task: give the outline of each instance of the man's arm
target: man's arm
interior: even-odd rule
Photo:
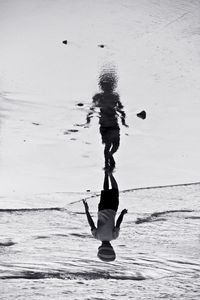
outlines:
[[[87,200],[83,200],[84,208],[85,206],[85,211],[89,225],[90,225],[91,229],[92,230],[96,228],[93,220],[89,212],[89,207],[86,201]]]
[[[117,106],[117,110],[120,114],[122,125],[126,126],[124,127],[129,127],[126,123],[125,118],[126,120],[126,115],[123,109],[123,106],[120,100],[118,98]]]
[[[120,226],[123,220],[124,215],[128,212],[127,209],[123,209],[117,220],[116,224],[116,228],[120,228]]]
[[[87,115],[86,119],[86,123],[89,124],[92,117],[93,117],[94,109],[95,108],[91,107]]]
[[[91,106],[87,115],[86,120],[87,124],[89,124],[91,119],[93,116],[95,112],[95,108],[98,107],[99,103],[99,95],[97,94],[96,93],[93,97],[92,105]]]

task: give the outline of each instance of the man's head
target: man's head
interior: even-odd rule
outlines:
[[[116,257],[115,251],[114,250],[111,244],[107,241],[103,241],[101,245],[98,249],[98,253],[97,254],[98,258],[102,260],[103,261],[107,262],[114,261]]]
[[[107,92],[113,92],[114,88],[115,89],[117,85],[117,78],[116,74],[112,71],[109,71],[105,72],[106,71],[102,72],[102,73],[99,78],[99,85],[102,91]]]

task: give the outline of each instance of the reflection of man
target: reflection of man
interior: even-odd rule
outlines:
[[[119,201],[119,192],[117,183],[112,174],[112,173],[105,172],[105,176],[104,180],[103,189],[101,192],[100,202],[98,206],[98,216],[97,227],[96,227],[92,218],[89,212],[89,207],[86,201],[83,201],[89,225],[90,225],[92,234],[95,239],[102,241],[101,245],[98,249],[98,253],[97,255],[101,260],[106,261],[113,261],[116,257],[115,252],[110,242],[110,241],[115,239],[119,236],[120,226],[123,219],[124,214],[128,213],[126,209],[122,210],[121,214],[119,216],[115,226],[115,217],[118,209]],[[109,178],[111,183],[111,189],[109,189]]]
[[[118,149],[120,141],[120,130],[118,122],[118,114],[120,114],[121,120],[124,126],[128,127],[125,121],[126,114],[123,110],[123,106],[120,101],[119,96],[114,90],[117,84],[116,77],[114,73],[110,72],[111,73],[104,73],[101,77],[100,75],[99,85],[102,92],[94,95],[93,99],[93,103],[87,116],[87,124],[89,124],[94,112],[95,108],[100,108],[100,115],[99,120],[100,128],[100,132],[102,136],[102,143],[105,144],[104,154],[105,158],[105,168],[109,168],[113,169],[115,167],[115,163],[113,155]]]

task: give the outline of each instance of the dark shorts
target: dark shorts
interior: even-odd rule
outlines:
[[[120,137],[120,128],[118,127],[106,127],[100,126],[100,131],[102,138],[102,142],[103,144],[112,143],[118,143],[119,145]]]
[[[115,211],[119,210],[118,209],[119,203],[119,193],[118,189],[110,189],[108,190],[102,190],[101,193],[100,202],[98,206],[98,210],[111,209]]]

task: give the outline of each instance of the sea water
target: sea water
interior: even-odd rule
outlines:
[[[15,199],[15,208],[11,198],[2,198],[0,211],[1,227],[0,250],[1,254],[0,267],[0,279],[1,299],[68,299],[199,299],[200,293],[200,238],[199,227],[200,213],[199,198],[200,184],[194,185],[127,191],[121,191],[119,211],[124,208],[129,209],[121,226],[119,238],[112,243],[117,255],[116,261],[109,263],[102,262],[97,257],[99,242],[93,239],[84,212],[84,208],[81,199],[87,198],[91,213],[95,221],[99,196],[94,194],[65,193],[43,194],[30,195],[24,199]]]

